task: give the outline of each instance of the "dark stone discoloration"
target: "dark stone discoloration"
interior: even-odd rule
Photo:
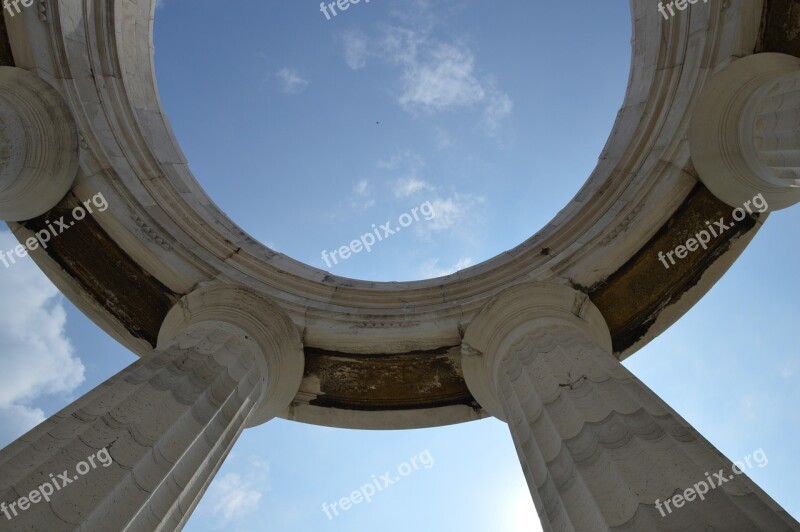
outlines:
[[[342,408],[356,410],[404,410],[459,405],[476,406],[463,378],[461,371],[459,345],[432,350],[390,355],[354,355],[311,348],[306,348],[305,378],[300,393],[311,393],[318,396],[309,403],[315,406]],[[317,391],[313,389],[317,382],[321,388]]]
[[[756,53],[769,52],[782,53],[800,57],[800,0],[765,0],[765,9],[762,21],[762,29]]]
[[[730,224],[732,208],[717,199],[701,184],[697,184],[684,203],[662,229],[630,260],[600,285],[587,289],[591,300],[602,313],[610,329],[615,353],[620,353],[635,343],[645,335],[663,309],[676,301],[699,281],[703,274],[716,260],[727,252],[733,242],[753,229],[757,219],[750,215],[710,241],[707,251],[701,248],[682,259],[677,259],[675,264],[666,269],[657,257],[659,251],[666,253],[685,243],[700,231],[708,228],[705,221],[713,222],[725,217],[725,225]]]
[[[611,331],[615,354],[619,354],[634,344],[645,335],[663,309],[675,302],[698,282],[707,268],[728,251],[733,242],[755,228],[755,218],[749,217],[721,237],[714,239],[706,252],[694,252],[667,271],[657,259],[658,251],[669,251],[705,226],[705,220],[713,220],[723,216],[729,219],[732,209],[717,199],[702,185],[698,185],[668,223],[628,262],[599,286],[591,287],[586,290],[605,317]],[[800,2],[796,0],[765,0],[762,28],[756,53],[771,52],[782,53],[800,57]]]
[[[731,209],[714,198],[702,185],[698,185],[668,223],[634,257],[602,283],[586,290],[605,317],[611,329],[615,351],[620,352],[644,336],[662,310],[676,301],[699,281],[704,271],[728,250],[733,241],[754,228],[755,221],[749,218],[737,225],[736,229],[714,240],[707,252],[694,252],[667,271],[656,258],[658,251],[668,251],[704,227],[704,221],[730,215]],[[453,346],[435,350],[394,355],[362,355],[332,352],[311,348],[306,348],[306,377],[302,391],[317,395],[311,404],[324,407],[358,410],[405,410],[457,405],[477,407],[461,375],[459,347]],[[117,246],[94,220],[88,218],[53,240],[47,251],[50,257],[83,287],[87,294],[99,303],[135,337],[144,339],[154,345],[163,319],[179,297],[145,271]],[[756,52],[778,52],[800,56],[800,3],[796,0],[766,0],[762,32]],[[70,195],[47,215],[24,223],[32,231],[43,229],[47,221],[68,214],[76,200]],[[0,18],[0,65],[14,66],[4,21]]]
[[[4,17],[0,13],[0,66],[15,66],[12,53]]]
[[[166,314],[179,299],[177,295],[141,268],[105,233],[90,214],[83,219],[51,239],[46,250],[51,258],[90,295],[134,336],[145,340],[155,347],[158,334]],[[71,212],[81,202],[70,192],[59,205],[44,215],[21,224],[33,232],[48,230],[48,223],[62,218],[67,225],[73,220]]]

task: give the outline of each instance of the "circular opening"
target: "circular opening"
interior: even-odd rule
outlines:
[[[218,3],[174,0],[156,11],[155,37],[158,84],[163,105],[196,178],[217,204],[254,238],[288,256],[339,276],[380,281],[414,280],[442,276],[489,259],[523,242],[547,223],[568,203],[594,168],[624,96],[630,61],[630,16],[627,4],[510,2],[494,7],[476,1],[346,2],[346,11],[332,4],[238,2],[235,9],[221,9]]]

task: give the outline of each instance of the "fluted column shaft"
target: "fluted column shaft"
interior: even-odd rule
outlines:
[[[611,337],[601,313],[584,294],[566,286],[547,283],[530,283],[509,288],[489,302],[467,328],[462,344],[462,365],[466,382],[479,404],[493,415],[507,421],[544,531],[658,530],[685,531],[800,531],[800,525],[645,385],[631,373],[611,354]]]
[[[528,482],[546,530],[571,531],[624,529],[637,530],[779,531],[800,530],[796,522],[744,474],[734,474],[731,463],[612,356],[582,332],[571,326],[550,326],[531,331],[503,356],[496,381],[503,409]],[[715,489],[710,486],[702,501],[696,497],[677,508],[668,500],[700,482],[721,482],[714,474],[724,470],[725,483]]]
[[[244,336],[227,324],[204,323],[178,335],[168,347],[153,351],[0,452],[0,496],[11,519],[0,513],[0,530],[175,530],[184,524],[262,397],[265,376],[250,347],[240,339]],[[51,494],[48,501],[41,501],[24,510],[17,505],[13,511],[8,506],[46,483],[51,483],[65,470],[72,481]],[[113,463],[98,463],[84,475],[75,467],[105,448]]]

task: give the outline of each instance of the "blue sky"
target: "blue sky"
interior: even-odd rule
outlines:
[[[297,259],[326,270],[320,251],[335,249],[429,200],[438,214],[432,222],[417,223],[374,248],[330,268],[337,275],[375,280],[406,280],[437,276],[487,259],[526,240],[570,200],[592,170],[625,94],[629,67],[631,28],[626,4],[502,2],[492,9],[476,2],[459,0],[359,3],[328,22],[314,2],[234,2],[231,9],[220,9],[218,2],[167,0],[156,16],[156,62],[162,100],[195,175],[219,205],[255,238]],[[550,42],[563,42],[566,47],[555,54]],[[575,44],[562,37],[573,33],[581,36]],[[563,158],[542,157],[551,153],[565,153]]]
[[[364,1],[328,21],[315,2],[165,0],[156,12],[156,66],[162,101],[196,177],[221,208],[258,240],[294,258],[342,276],[373,280],[409,280],[441,275],[487,259],[518,244],[542,227],[569,201],[593,169],[624,96],[630,60],[630,16],[627,2],[546,2],[454,0]],[[333,429],[276,420],[244,433],[187,527],[189,531],[409,530],[458,529],[466,532],[534,530],[535,514],[506,425],[493,420],[426,430],[374,432]],[[792,280],[800,259],[796,236],[800,207],[773,214],[747,251],[710,293],[672,328],[625,363],[733,461],[764,448],[769,464],[746,472],[790,512],[800,518],[797,496],[800,378],[798,286]],[[0,288],[7,311],[0,317],[5,372],[0,377],[0,446],[7,443],[136,359],[88,321],[26,260],[0,273]],[[320,252],[335,249],[426,202],[436,208],[436,219],[417,222],[373,247],[327,269]],[[321,508],[426,451],[435,462],[330,521]],[[15,242],[3,231],[0,248],[11,249]]]

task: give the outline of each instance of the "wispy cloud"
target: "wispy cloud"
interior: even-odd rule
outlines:
[[[369,181],[365,179],[358,182],[353,188],[353,192],[361,196],[365,196],[369,194]]]
[[[743,417],[749,420],[754,420],[757,416],[758,402],[759,404],[758,397],[753,393],[749,393],[744,395],[740,398],[740,404],[741,412]]]
[[[373,193],[373,187],[368,179],[362,179],[354,186],[352,190],[355,197],[351,202],[351,206],[359,210],[365,210],[375,206],[376,202]]]
[[[456,107],[472,106],[485,98],[486,92],[474,74],[474,58],[468,49],[452,44],[439,43],[426,50],[425,57],[420,58],[410,48],[395,58],[403,63],[402,88],[397,101],[408,110],[422,110],[428,112],[444,111]]]
[[[404,179],[402,178],[395,183],[394,190],[394,195],[399,198],[404,198],[425,190],[429,191],[434,190],[432,186],[426,182],[413,177]]]
[[[495,78],[479,72],[474,54],[468,46],[459,40],[441,41],[430,36],[430,23],[425,27],[411,25],[404,27],[389,27],[380,37],[370,40],[365,34],[350,32],[341,34],[345,62],[352,70],[365,68],[368,56],[374,56],[386,63],[398,66],[400,70],[395,98],[398,104],[405,110],[411,113],[435,114],[460,109],[474,110],[480,113],[477,125],[489,136],[493,137],[497,135],[504,121],[513,111],[513,99],[498,88]]]
[[[419,176],[423,173],[426,164],[422,157],[412,151],[397,152],[389,158],[378,161],[378,169],[397,175],[392,186],[392,192],[396,198],[406,198],[419,192],[424,191],[434,191],[435,189],[432,185]]]
[[[340,38],[343,46],[344,55],[346,64],[353,70],[357,70],[365,67],[368,55],[368,46],[366,37],[361,33],[351,31],[343,33]]]
[[[214,511],[220,516],[222,521],[227,522],[244,516],[255,511],[257,509],[262,496],[261,492],[252,488],[248,482],[244,481],[239,474],[230,473],[220,477],[215,485],[215,496]]]
[[[0,276],[0,292],[4,297],[5,312],[0,315],[0,343],[3,347],[3,369],[0,376],[0,447],[44,420],[44,412],[33,404],[38,400],[49,395],[72,393],[84,380],[84,368],[65,332],[66,312],[57,289],[30,259],[19,260]],[[0,231],[0,249],[11,249],[18,244],[9,231]]]
[[[308,87],[309,82],[301,77],[296,69],[287,67],[282,69],[277,72],[277,76],[281,84],[283,92],[287,94],[300,94]]]
[[[207,494],[208,504],[216,519],[215,529],[229,528],[230,523],[237,521],[257,511],[265,491],[269,490],[268,482],[269,464],[254,458],[248,461],[247,473],[227,473],[215,479],[210,486]]]
[[[393,195],[397,198],[402,199],[415,195],[423,196],[433,207],[436,217],[429,222],[416,226],[415,230],[422,238],[427,239],[433,234],[457,227],[461,228],[463,234],[469,234],[471,225],[481,218],[481,207],[486,201],[486,197],[455,192],[449,194],[444,193],[425,178],[426,161],[413,151],[399,152],[388,158],[378,162],[378,169],[384,171],[390,183]]]
[[[436,217],[428,223],[421,226],[420,230],[424,233],[440,232],[451,228],[457,225],[462,226],[466,224],[470,215],[477,209],[479,205],[485,202],[485,197],[455,193],[451,196],[446,198],[439,198],[431,200],[432,207],[436,213]]]
[[[443,277],[464,269],[472,265],[474,261],[468,257],[457,260],[456,264],[450,267],[440,267],[439,265],[440,259],[436,258],[431,259],[422,264],[419,273],[421,278],[428,279],[440,277]]]
[[[496,136],[502,125],[503,120],[513,111],[513,102],[510,97],[493,89],[491,89],[487,105],[484,110],[482,118],[482,125],[489,136]]]

